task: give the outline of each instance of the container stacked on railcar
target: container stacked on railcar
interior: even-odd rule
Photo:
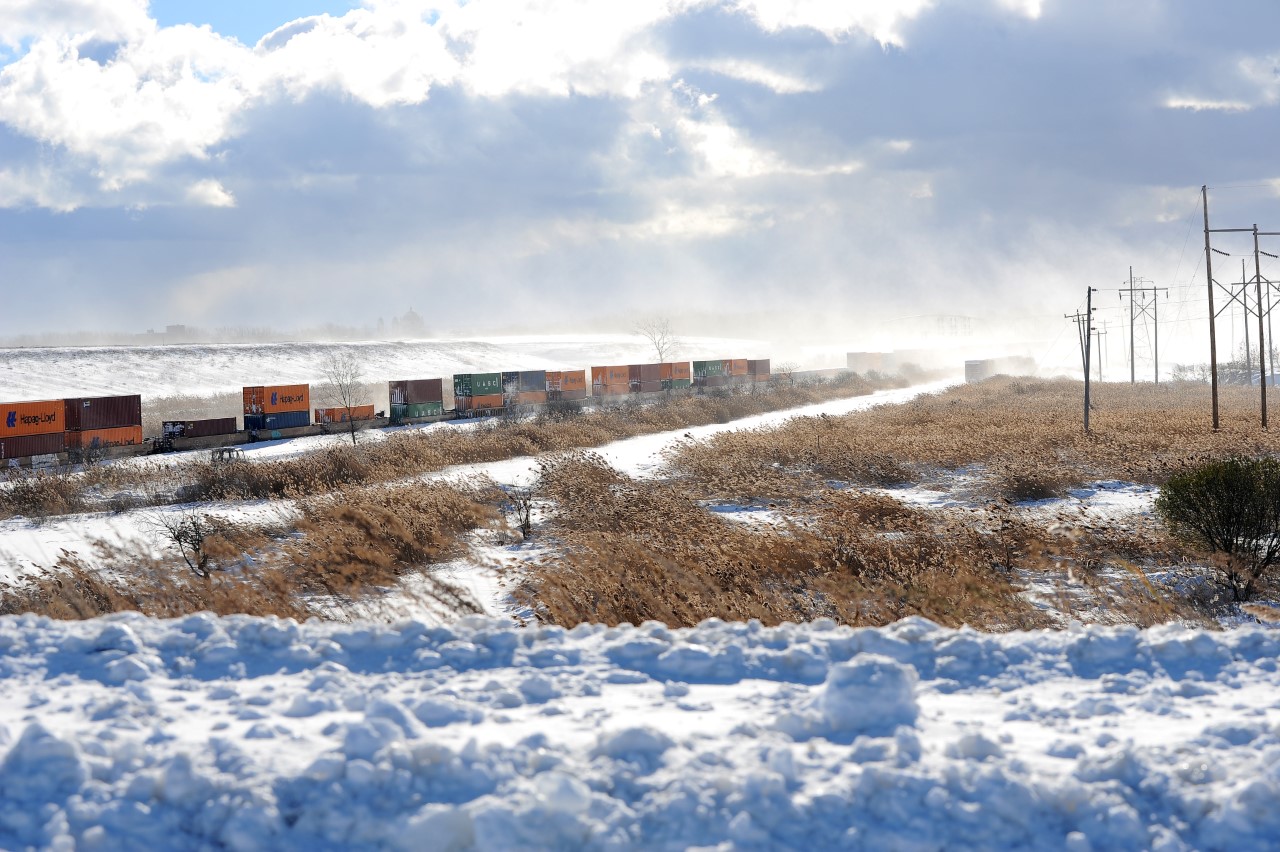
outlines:
[[[310,426],[311,418],[309,385],[250,386],[243,388],[244,427],[246,431],[275,430]]]
[[[663,390],[670,390],[692,387],[692,372],[690,362],[666,362],[659,365],[661,386]]]
[[[548,400],[554,401],[567,400],[585,400],[589,394],[586,370],[571,370],[569,371],[546,371],[546,388]]]
[[[235,417],[177,421],[164,421],[162,425],[163,437],[170,439],[179,438],[194,438],[211,437],[237,433],[237,421]]]
[[[80,451],[113,447],[138,445],[143,444],[141,395],[124,395],[120,396],[68,398],[63,401],[66,433],[65,444],[67,449]]]
[[[63,400],[44,400],[0,404],[0,459],[12,459],[60,453],[65,450],[65,409]]]
[[[609,396],[625,395],[631,393],[631,368],[628,364],[619,366],[595,366],[591,367],[592,381],[592,396],[604,397]]]
[[[369,405],[328,407],[314,409],[313,415],[314,423],[318,425],[343,424],[352,421],[365,421],[375,419],[375,407],[370,403]]]
[[[748,373],[753,381],[758,382],[769,381],[771,377],[771,365],[769,359],[752,359],[747,361],[748,367]]]
[[[485,373],[456,374],[453,376],[455,409],[459,414],[470,415],[486,411],[500,411],[503,407],[503,373]]]
[[[443,379],[402,380],[389,382],[388,387],[391,420],[396,423],[415,419],[441,416],[444,412],[443,393]]]
[[[692,384],[697,387],[719,387],[729,384],[729,378],[725,372],[723,360],[717,359],[710,360],[696,360],[692,362]]]

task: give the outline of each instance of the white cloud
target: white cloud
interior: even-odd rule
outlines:
[[[155,30],[155,24],[148,14],[148,0],[3,0],[0,4],[0,44],[17,47],[23,39],[69,35],[91,36],[104,41],[123,41],[136,39]]]
[[[1242,101],[1228,100],[1215,100],[1184,96],[1169,96],[1164,102],[1165,108],[1187,110],[1196,112],[1207,111],[1230,112],[1244,112],[1253,108],[1251,104]]]
[[[822,87],[820,83],[784,73],[755,62],[731,59],[718,59],[691,63],[687,67],[693,69],[703,69],[730,78],[763,86],[777,94],[795,94],[820,91]]]
[[[235,207],[235,201],[234,196],[216,180],[206,179],[197,182],[189,187],[186,194],[187,199],[193,203],[204,206],[219,207]]]
[[[883,45],[899,45],[904,44],[899,25],[916,17],[934,5],[933,0],[857,0],[853,2],[831,2],[827,0],[733,0],[734,7],[755,19],[765,30],[776,31],[795,28],[808,28],[817,30],[832,38],[842,38],[857,32],[864,32]]]

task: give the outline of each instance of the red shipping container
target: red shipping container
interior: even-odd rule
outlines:
[[[330,407],[328,408],[318,408],[314,410],[314,423],[319,424],[344,423],[348,422],[348,409],[344,407]],[[370,420],[375,417],[374,405],[365,405],[363,406],[352,406],[349,412],[350,420],[357,421]]]
[[[727,376],[745,376],[749,374],[748,369],[748,359],[732,359],[724,361],[724,371]]]
[[[47,400],[0,404],[0,438],[4,438],[59,433],[65,432],[65,408],[63,400]]]
[[[86,430],[66,433],[66,449],[84,449],[139,445],[143,443],[143,435],[141,426],[127,426],[106,429]]]
[[[163,421],[163,434],[169,437],[195,438],[237,433],[237,419],[233,417],[182,421]]]
[[[10,459],[41,455],[46,455],[60,453],[65,449],[65,432],[59,432],[35,435],[7,437],[0,437],[0,459]]]
[[[469,397],[455,397],[455,410],[462,412],[488,410],[496,410],[504,408],[504,396],[499,393]]]
[[[630,380],[630,366],[603,366],[591,368],[593,385],[627,385]]]
[[[547,391],[522,391],[517,394],[517,402],[520,404],[539,404],[547,402],[548,395]]]
[[[64,400],[64,420],[66,431],[100,430],[121,427],[141,426],[141,397],[137,395],[88,398],[72,398]]]

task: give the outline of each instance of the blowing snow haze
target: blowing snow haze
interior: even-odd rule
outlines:
[[[787,319],[797,328],[844,328],[873,319],[934,312],[1037,322],[1055,333],[1088,284],[1116,286],[1130,265],[1184,303],[1175,313],[1189,339],[1202,332],[1198,186],[1210,183],[1221,224],[1280,224],[1274,138],[1280,94],[1279,8],[1272,2],[1053,0],[698,0],[417,2],[402,0],[183,3],[178,0],[3,0],[0,4],[0,336],[77,328],[133,330],[170,323],[291,329],[328,323],[369,324],[416,307],[434,333],[520,326],[553,330],[626,327],[639,312]]]

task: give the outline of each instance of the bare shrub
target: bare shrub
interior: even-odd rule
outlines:
[[[5,488],[0,488],[0,514],[6,517],[21,516],[36,520],[83,511],[86,505],[82,482],[64,469],[12,472]]]

